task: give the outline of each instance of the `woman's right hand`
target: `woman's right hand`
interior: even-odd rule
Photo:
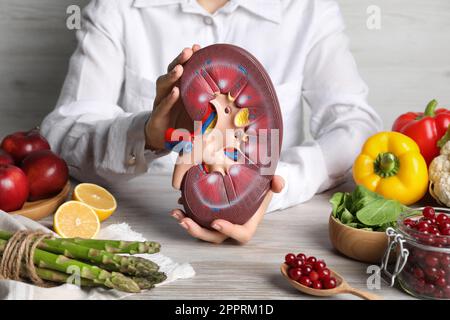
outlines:
[[[152,150],[156,151],[165,149],[165,133],[168,128],[183,128],[192,131],[193,124],[182,104],[180,98],[180,91],[177,85],[179,80],[183,73],[183,64],[187,62],[196,51],[200,49],[200,45],[193,45],[193,48],[185,48],[169,65],[167,69],[167,73],[158,78],[156,84],[156,98],[155,96],[153,111],[145,126],[146,148]]]

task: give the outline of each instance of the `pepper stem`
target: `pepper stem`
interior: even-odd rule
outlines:
[[[440,149],[441,148],[450,140],[450,125],[447,129],[446,133],[444,134],[440,140],[438,140],[437,145]]]
[[[398,172],[400,167],[400,163],[398,159],[393,153],[389,152],[384,152],[386,153],[379,153],[374,163],[374,170],[376,174],[384,178],[390,177],[396,175]]]
[[[429,117],[434,117],[435,115],[435,109],[437,108],[438,104],[437,100],[433,99],[433,100],[429,102],[426,108],[424,113],[424,117],[431,116]]]

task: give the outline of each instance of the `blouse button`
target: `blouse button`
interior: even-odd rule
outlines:
[[[208,25],[212,25],[213,23],[213,19],[211,17],[207,16],[205,18],[204,16],[204,20],[203,18],[205,24]]]
[[[130,165],[131,166],[136,164],[136,158],[135,154],[131,154],[128,160],[128,165]]]

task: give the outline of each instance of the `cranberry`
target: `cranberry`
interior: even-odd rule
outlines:
[[[323,288],[322,282],[320,281],[313,281],[312,286],[315,289],[319,289],[319,290]]]
[[[419,243],[420,242],[427,245],[433,246],[435,244],[436,240],[436,236],[430,235],[424,235],[418,238]],[[424,234],[428,234],[428,231],[425,231]]]
[[[319,280],[319,275],[317,271],[311,271],[309,275],[309,277],[313,282]]]
[[[324,268],[320,270],[319,269],[318,274],[320,279],[322,280],[326,278],[329,278],[331,274],[330,270],[328,268]]]
[[[297,259],[295,259],[293,263],[290,264],[291,267],[296,268],[301,268],[304,264],[305,263],[301,260]]]
[[[317,260],[317,258],[313,256],[311,256],[307,258],[307,262],[311,264],[312,266]]]
[[[299,281],[299,283],[305,286],[310,287],[312,286],[312,282],[310,278],[306,276],[302,276]]]
[[[416,223],[415,222],[414,220],[410,218],[407,218],[403,221],[404,225],[411,227],[414,227]]]
[[[440,233],[440,232],[439,228],[434,226],[430,226],[428,230],[430,234],[435,235],[439,235]]]
[[[443,265],[442,266],[444,271],[448,274],[448,278],[450,279],[450,262],[449,264]]]
[[[445,266],[449,264],[450,264],[450,255],[448,254],[444,254],[440,259],[440,261],[441,265]]]
[[[444,298],[445,294],[444,296],[444,291],[442,290],[436,290],[434,296],[435,298],[440,299]]]
[[[437,237],[435,240],[436,244],[440,245],[441,246],[446,246],[448,243],[448,241],[446,237],[440,236],[441,237]]]
[[[438,278],[435,282],[435,285],[441,288],[442,288],[446,287],[447,283],[446,279],[443,277]]]
[[[420,279],[424,278],[425,274],[423,270],[419,267],[415,267],[413,272],[415,277],[418,279]]]
[[[415,291],[419,292],[420,293],[424,292],[424,290],[426,283],[424,279],[416,279],[414,282]]]
[[[421,233],[422,231],[420,230],[429,230],[427,229],[431,226],[430,225],[427,221],[421,221],[417,224],[417,228]]]
[[[431,294],[435,291],[435,287],[434,285],[430,283],[426,283],[424,288],[424,292],[427,294]]]
[[[449,229],[450,227],[450,221],[448,220],[444,221],[443,223],[439,224],[439,229],[441,230],[445,229]]]
[[[428,267],[425,269],[425,273],[428,279],[433,282],[439,278],[440,274],[438,269],[434,267]]]
[[[425,259],[425,264],[431,267],[436,267],[439,263],[439,258],[432,254],[428,254]]]
[[[326,267],[326,263],[323,261],[318,261],[316,262],[315,262],[313,266],[314,270],[318,271],[324,269]]]
[[[413,255],[413,256],[419,260],[422,260],[425,256],[425,251],[424,251],[420,249],[415,249]]]
[[[296,260],[296,256],[292,253],[288,253],[285,257],[285,263],[289,265],[291,265],[291,263],[292,263]]]
[[[423,216],[429,219],[431,219],[435,217],[435,211],[433,207],[428,206],[424,208],[422,212]]]
[[[332,289],[336,287],[337,283],[336,279],[333,277],[328,277],[330,278],[325,278],[322,282],[325,289]]]
[[[441,235],[448,236],[450,235],[450,228],[446,228],[441,230]]]
[[[304,275],[309,275],[313,269],[311,265],[309,264],[304,265],[302,267],[302,271]]]
[[[305,254],[301,253],[300,253],[298,254],[297,255],[297,259],[304,261],[306,261],[306,257],[307,258]]]
[[[444,293],[447,298],[450,298],[450,284],[447,284],[443,289]]]
[[[302,275],[302,272],[300,268],[291,268],[289,271],[289,276],[292,280],[296,281],[299,280]]]
[[[448,221],[449,218],[448,217],[446,214],[440,213],[436,218],[438,224],[440,225],[445,222]]]

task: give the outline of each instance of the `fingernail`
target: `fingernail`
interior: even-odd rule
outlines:
[[[186,230],[190,229],[189,228],[189,227],[185,222],[181,222],[180,225],[180,226]]]
[[[212,227],[214,229],[218,231],[219,231],[223,228],[221,226],[217,224],[213,224]]]
[[[172,87],[171,95],[174,95],[176,90],[175,91],[175,86],[173,89]]]
[[[172,74],[175,74],[176,72],[177,66],[175,66],[172,70],[172,72],[171,70]]]
[[[171,216],[176,219],[180,219],[180,215],[177,213],[172,213]]]

